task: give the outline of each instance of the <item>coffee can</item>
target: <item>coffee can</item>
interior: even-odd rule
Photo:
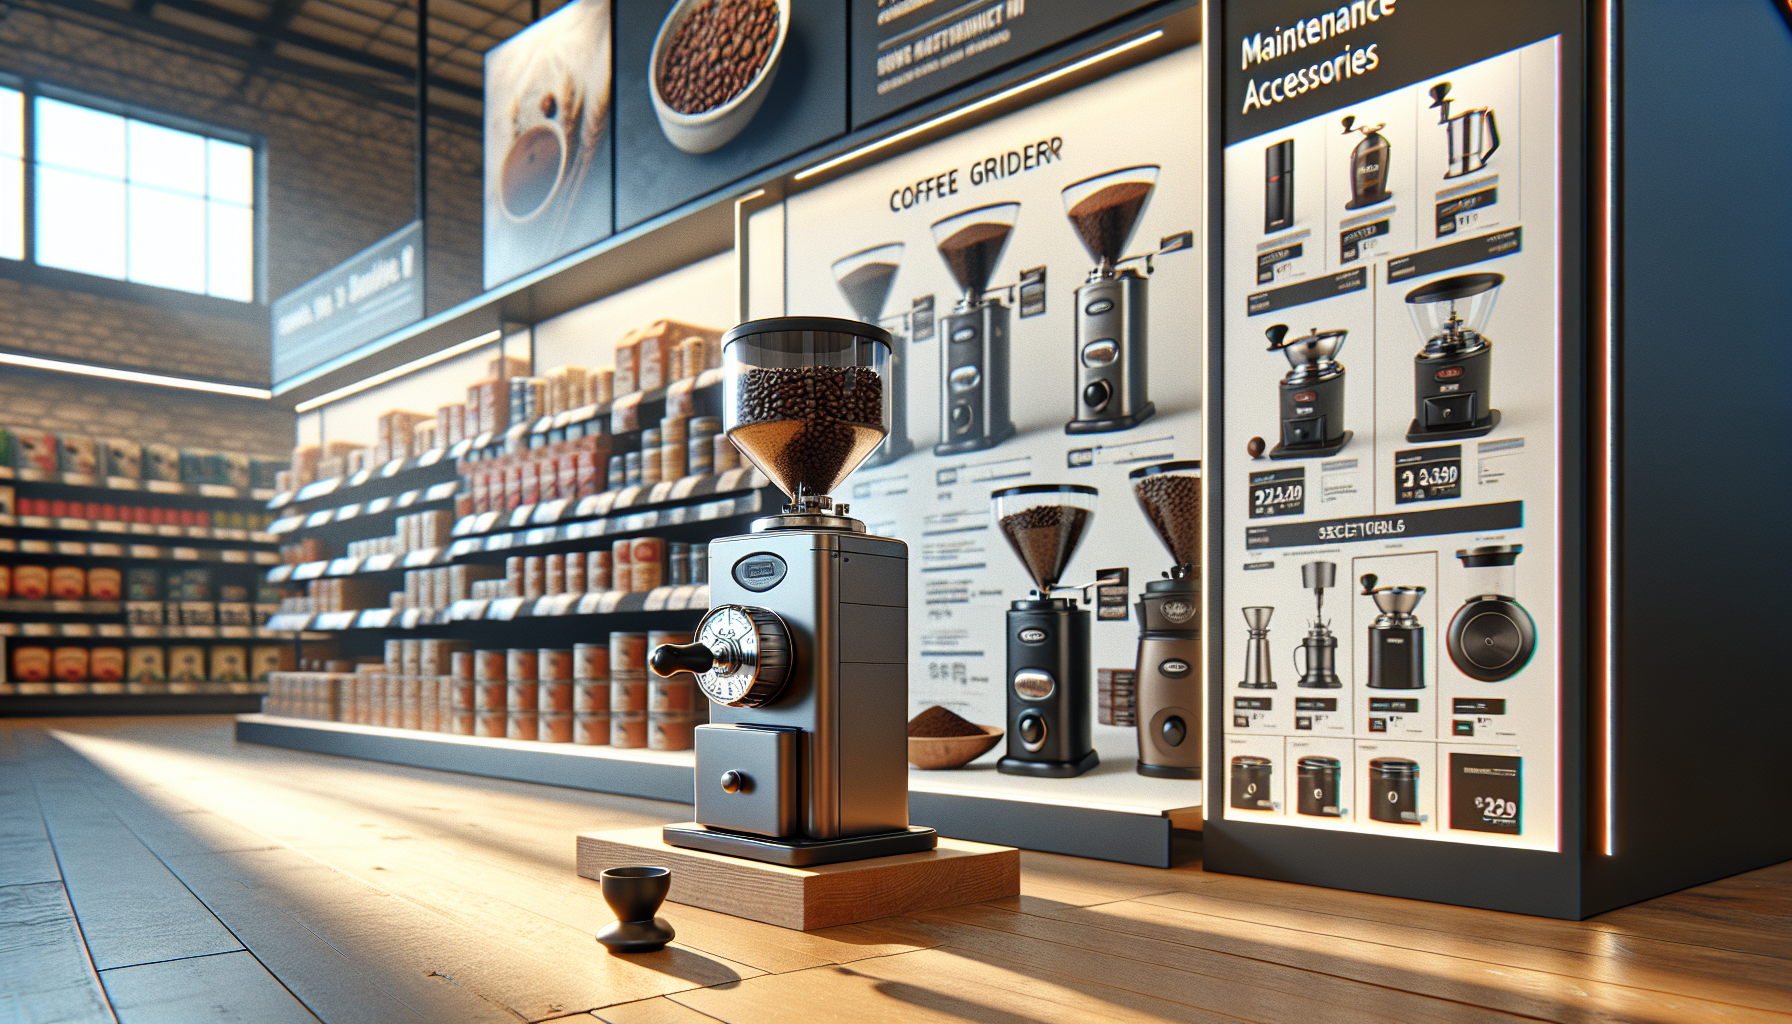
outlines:
[[[459,682],[470,683],[475,679],[475,651],[452,651],[451,662],[451,676]]]
[[[543,682],[552,681],[571,681],[574,677],[574,651],[569,648],[541,648],[538,653],[538,679]]]
[[[696,686],[694,678],[688,673],[681,673],[665,678],[655,676],[650,679],[648,689],[648,711],[656,713],[675,713],[689,715],[692,711]]]
[[[647,708],[647,679],[641,678],[614,677],[610,684],[610,710],[612,714],[620,712],[645,712]]]
[[[539,684],[538,707],[543,712],[559,712],[570,713],[575,710],[573,693],[574,685],[571,681],[544,681]]]
[[[573,743],[583,745],[609,745],[611,728],[610,715],[606,712],[598,713],[575,713],[573,720]]]
[[[535,711],[539,709],[539,684],[533,680],[517,680],[513,679],[507,685],[506,708],[511,711]]]
[[[588,569],[587,564],[587,553],[583,551],[575,551],[564,554],[563,590],[569,593],[580,593],[587,590]]]
[[[608,680],[610,673],[610,648],[607,641],[603,643],[576,643],[573,649],[573,679],[578,680]]]
[[[508,712],[502,709],[482,709],[476,713],[476,728],[475,735],[486,738],[504,738],[508,732]]]
[[[538,714],[534,711],[513,711],[508,714],[506,737],[515,740],[534,741],[538,739]]]
[[[609,653],[610,671],[612,678],[622,676],[640,678],[646,675],[647,634],[643,632],[611,632],[610,637],[610,649]]]
[[[671,713],[649,713],[648,748],[658,750],[687,750],[693,747],[694,723],[689,714]]]
[[[513,680],[524,680],[533,681],[539,678],[538,668],[539,654],[537,648],[511,648],[507,653],[507,678]]]
[[[607,713],[610,709],[610,683],[606,681],[578,681],[572,684],[572,711],[578,714]]]
[[[557,595],[565,592],[566,568],[566,560],[565,555],[556,553],[545,556],[543,590],[545,595]]]
[[[611,710],[610,715],[610,745],[621,748],[644,748],[647,744],[647,713],[643,711],[625,711]]]
[[[612,554],[610,550],[596,550],[587,553],[587,578],[586,591],[603,592],[613,589]]]
[[[540,742],[571,743],[573,739],[573,715],[568,712],[544,711],[539,714],[538,723],[538,738]]]

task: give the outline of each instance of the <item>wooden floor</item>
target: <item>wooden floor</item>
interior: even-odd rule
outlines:
[[[1263,1022],[1510,1021],[1718,1022],[1792,1019],[1792,862],[1572,924],[1203,873],[1197,862],[1167,871],[1025,853],[1020,898],[804,934],[668,904],[680,941],[657,955],[611,958],[591,938],[611,918],[593,883],[574,875],[575,832],[686,819],[687,807],[234,744],[227,718],[0,722],[0,1022],[467,1022],[575,1020],[636,1024],[707,1022],[922,1022],[1259,1021]]]

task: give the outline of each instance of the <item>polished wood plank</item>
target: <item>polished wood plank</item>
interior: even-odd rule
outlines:
[[[1646,935],[1628,934],[1604,922],[1609,915],[1583,922],[1562,921],[1231,877],[1194,892],[1146,896],[1141,902],[1235,920],[1245,927],[1264,925],[1314,932],[1350,943],[1367,942],[1464,958],[1496,966],[1523,969],[1792,1013],[1792,973],[1781,959],[1708,947]]]
[[[321,1024],[318,1020],[247,951],[223,954],[101,971],[101,978],[120,1024],[191,1024],[201,1021],[219,1024]]]
[[[119,842],[90,814],[109,813],[232,930],[298,1004],[329,1024],[410,1020],[664,1024],[777,1021],[910,1022],[1260,1021],[1269,1024],[1403,1021],[1792,1022],[1792,864],[1774,866],[1581,922],[1556,921],[1206,873],[1195,860],[1167,871],[1022,852],[1020,896],[806,933],[670,903],[662,910],[680,932],[673,948],[642,958],[604,955],[590,935],[611,918],[594,881],[575,876],[575,833],[685,820],[689,807],[234,744],[227,719],[59,721],[41,758],[31,723],[0,725],[0,823],[9,779],[40,769],[52,799],[91,807],[51,813],[74,849]],[[155,964],[177,986],[206,960],[250,959],[242,952]],[[13,799],[14,820],[31,823],[36,791]],[[22,829],[21,849],[50,846],[41,835]]]
[[[39,739],[40,748],[29,766],[66,887],[95,969],[101,970],[241,950],[243,946],[124,824],[104,806],[78,776],[85,764],[48,739]]]
[[[112,1024],[116,1021],[85,951],[73,913],[61,882],[39,882],[0,887],[0,1020],[54,1024]]]

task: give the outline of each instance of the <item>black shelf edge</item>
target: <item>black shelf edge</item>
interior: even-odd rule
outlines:
[[[0,718],[162,715],[235,714],[253,713],[259,710],[262,694],[88,694],[84,695],[0,695]]]

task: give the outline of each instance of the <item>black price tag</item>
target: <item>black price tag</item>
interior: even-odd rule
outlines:
[[[1276,516],[1299,515],[1304,513],[1304,467],[1287,468],[1250,474],[1249,490],[1250,504],[1249,517],[1253,519]]]
[[[1425,501],[1461,498],[1461,445],[1452,445],[1395,452],[1394,464],[1396,504]]]
[[[1440,238],[1457,232],[1459,228],[1472,229],[1480,218],[1474,211],[1493,205],[1498,201],[1497,188],[1491,187],[1436,203],[1436,234]]]
[[[933,339],[935,332],[935,303],[933,294],[912,300],[910,314],[909,330],[911,342],[919,342]]]
[[[1276,269],[1279,264],[1299,258],[1304,252],[1303,243],[1296,243],[1291,245],[1279,247],[1260,254],[1257,258],[1257,284],[1273,284],[1276,277]]]
[[[1362,243],[1373,238],[1389,234],[1390,230],[1390,221],[1386,218],[1354,227],[1340,232],[1340,263],[1346,263],[1359,259]]]
[[[1019,316],[1025,318],[1044,314],[1046,310],[1046,267],[1039,267],[1021,271],[1020,275],[1018,296]]]
[[[1129,570],[1125,568],[1111,568],[1098,571],[1097,578],[1100,584],[1097,588],[1097,619],[1103,621],[1126,621],[1129,617]]]
[[[1515,835],[1521,832],[1522,757],[1453,753],[1450,757],[1450,828],[1455,829]]]

